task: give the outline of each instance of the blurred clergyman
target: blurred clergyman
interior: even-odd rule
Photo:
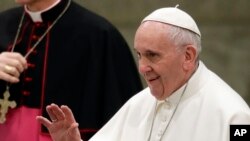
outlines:
[[[142,89],[142,85],[139,76],[134,59],[126,42],[117,29],[105,19],[70,0],[16,0],[21,6],[0,13],[0,120],[0,141],[50,141],[51,139],[44,127],[41,131],[40,125],[34,118],[41,114],[46,116],[45,106],[53,102],[55,103],[69,105],[72,109],[79,124],[79,128],[83,138],[88,139],[106,123],[113,115],[129,98]],[[8,104],[15,102],[12,106]],[[81,116],[83,112],[85,116]]]

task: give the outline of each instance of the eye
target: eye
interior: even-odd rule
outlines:
[[[157,54],[153,52],[150,52],[146,53],[146,56],[149,58],[153,58],[157,56]]]
[[[141,55],[138,51],[137,53],[137,59],[140,59],[141,57]]]
[[[161,59],[159,58],[161,58],[159,53],[153,52],[149,51],[151,52],[148,52],[145,54],[147,59],[154,63],[155,63]]]

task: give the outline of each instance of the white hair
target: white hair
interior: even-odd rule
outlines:
[[[198,56],[202,49],[201,44],[201,37],[197,34],[191,31],[180,27],[174,26],[170,26],[170,28],[166,29],[169,31],[167,31],[169,39],[178,47],[181,47],[189,44],[194,45],[194,46],[197,50],[198,55],[196,56]]]

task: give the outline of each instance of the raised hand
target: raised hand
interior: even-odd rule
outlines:
[[[27,62],[25,58],[20,54],[15,52],[2,52],[0,55],[0,80],[3,80],[11,83],[15,83],[19,82],[19,77],[22,72],[26,69],[27,69]]]
[[[76,122],[72,112],[68,107],[63,105],[64,106],[59,107],[59,106],[55,104],[51,104],[46,107],[46,109],[49,115],[51,120],[48,119],[41,116],[37,116],[37,120],[42,124],[48,129],[53,141],[81,141],[81,138],[80,133],[78,127],[78,123]]]

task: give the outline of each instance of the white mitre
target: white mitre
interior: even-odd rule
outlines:
[[[198,27],[193,19],[190,15],[185,12],[181,10],[176,7],[168,7],[164,8],[161,8],[154,11],[142,20],[142,23],[146,21],[155,21],[165,23],[179,27],[190,30],[191,31],[201,36],[201,34],[198,28]]]

